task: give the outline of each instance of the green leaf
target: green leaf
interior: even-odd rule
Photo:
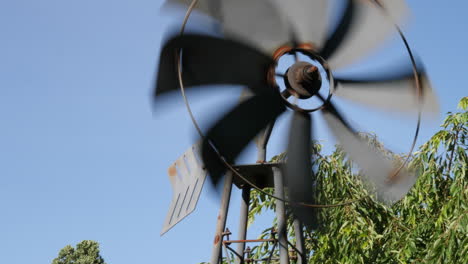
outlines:
[[[460,101],[458,105],[458,108],[463,110],[467,110],[468,108],[468,97],[463,97]]]
[[[65,246],[64,248],[59,251],[59,256],[52,261],[52,264],[105,264],[104,259],[100,255],[99,247],[99,243],[95,241],[88,240],[84,240],[76,245],[76,249],[69,245]]]

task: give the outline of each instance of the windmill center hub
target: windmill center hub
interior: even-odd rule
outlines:
[[[302,61],[299,61],[292,65],[287,71],[285,77],[285,82],[290,93],[297,97],[301,99],[306,99],[311,97],[317,93],[320,89],[322,84],[322,79],[318,68],[310,63]]]

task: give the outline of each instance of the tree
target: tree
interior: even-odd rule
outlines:
[[[59,251],[59,256],[52,261],[52,264],[105,264],[104,259],[100,255],[99,247],[99,243],[95,241],[89,240],[84,240],[76,245],[76,249],[69,245],[66,246]]]
[[[359,171],[341,150],[339,146],[329,155],[320,154],[321,146],[315,142],[314,166],[319,187],[318,202],[336,204],[356,199],[356,202],[337,207],[319,209],[318,214],[322,224],[318,230],[304,230],[309,263],[468,263],[468,186],[467,167],[468,111],[468,96],[459,102],[459,108],[463,111],[456,113],[449,113],[441,125],[442,129],[416,151],[409,160],[409,168],[419,174],[418,181],[405,198],[391,206],[380,203],[366,191],[359,177]],[[256,216],[266,209],[274,209],[275,200],[268,196],[257,191],[253,190],[251,194],[251,204],[248,221],[253,222]],[[383,151],[389,159],[400,162],[406,157],[385,150],[374,135],[365,135],[371,145]],[[252,258],[259,259],[269,256],[272,244],[264,243],[252,247]],[[288,219],[288,236],[294,245],[292,219]],[[270,227],[261,234],[259,238],[268,238],[270,234]],[[285,153],[272,158],[275,163],[284,159]]]

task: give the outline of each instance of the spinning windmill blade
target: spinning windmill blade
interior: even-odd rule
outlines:
[[[201,13],[212,17],[219,20],[219,11],[218,9],[219,5],[219,1],[215,0],[197,0],[193,9]],[[189,7],[190,7],[193,2],[193,0],[166,0],[162,8],[176,7],[183,7],[184,11]]]
[[[160,58],[160,64],[155,92],[155,98],[162,94],[179,89],[178,77],[176,72],[178,59],[176,51],[183,49],[182,64],[182,76],[185,86],[190,87],[202,85],[225,84],[236,84],[249,86],[254,90],[266,88],[266,81],[264,78],[264,71],[274,62],[271,58],[251,48],[230,40],[225,40],[214,37],[196,34],[186,34],[182,36],[176,36],[167,41],[162,50]]]
[[[287,1],[279,0],[197,0],[194,9],[208,15],[221,22],[226,36],[255,46],[259,49],[269,53],[279,46],[287,44],[294,32],[299,42],[311,44],[315,49],[322,49],[327,39],[329,0],[291,0]],[[394,30],[394,23],[399,25],[406,21],[409,12],[404,0],[348,0],[343,1],[346,5],[341,21],[334,33],[332,40],[321,53],[325,59],[333,52],[334,56],[328,62],[333,69],[341,68],[365,56],[388,38]],[[168,3],[177,3],[189,7],[193,0],[167,0]],[[335,51],[339,45],[340,49]]]
[[[217,184],[219,180],[226,170],[226,167],[220,159],[218,154],[212,146],[212,143],[216,149],[222,150],[222,156],[227,162],[232,163],[235,159],[253,138],[269,124],[275,121],[278,116],[286,110],[280,95],[269,90],[268,92],[260,93],[245,100],[227,114],[220,120],[206,133],[206,137],[202,145],[202,158],[209,173],[213,183]]]
[[[341,116],[331,104],[324,112],[324,118],[331,131],[341,144],[343,149],[350,157],[354,161],[358,164],[363,172],[366,181],[370,181],[376,189],[378,193],[378,198],[383,202],[392,203],[404,197],[416,181],[416,177],[408,172],[403,168],[396,167],[389,161],[384,158],[382,154],[375,149],[371,148],[365,140],[361,138]]]
[[[308,110],[288,102],[286,97],[293,95],[304,100],[316,95],[323,102],[322,111],[328,125],[350,156],[362,169],[366,178],[376,186],[379,196],[385,201],[395,201],[405,195],[414,182],[414,177],[389,165],[358,136],[328,98],[322,98],[318,92],[322,79],[313,64],[299,61],[290,67],[284,80],[287,85],[287,93],[280,93],[276,84],[271,78],[278,60],[283,54],[303,53],[319,61],[331,76],[331,71],[350,64],[369,52],[387,37],[381,32],[388,32],[388,17],[395,19],[401,18],[404,10],[403,1],[368,1],[348,0],[339,24],[332,34],[324,42],[325,22],[314,20],[310,29],[313,34],[308,34],[304,23],[312,19],[299,12],[298,2],[315,8],[314,12],[325,14],[326,10],[316,8],[327,8],[323,1],[291,1],[293,13],[283,14],[277,10],[278,3],[270,1],[222,0],[218,10],[226,35],[225,39],[196,34],[177,35],[167,41],[161,54],[158,78],[155,90],[156,101],[161,94],[178,88],[177,66],[179,50],[182,54],[181,67],[183,83],[188,87],[209,84],[235,84],[247,86],[255,95],[243,101],[222,118],[207,132],[202,144],[202,157],[211,180],[215,185],[226,170],[225,163],[232,163],[247,144],[263,129],[288,108],[295,111],[289,135],[288,156],[285,172],[293,213],[312,228],[314,210],[301,206],[305,203],[313,203],[313,174],[310,163],[311,117]],[[436,101],[422,69],[417,69],[417,74],[396,77],[386,76],[377,80],[366,78],[359,80],[331,79],[330,85],[337,95],[353,99],[353,92],[362,95],[356,101],[381,107],[384,99],[376,97],[387,93],[401,101],[401,105],[392,106],[384,105],[387,109],[419,111],[418,105],[427,105],[429,109],[437,109]],[[293,39],[295,30],[286,19],[298,19],[292,24],[301,35]],[[395,68],[387,72],[398,72]],[[255,13],[248,12],[255,9]]]
[[[430,118],[438,117],[439,109],[437,99],[433,91],[429,80],[423,68],[419,68],[417,74],[419,80],[415,80],[413,69],[403,66],[401,72],[394,71],[391,76],[373,76],[372,78],[350,79],[339,78],[335,79],[335,86],[334,95],[354,102],[373,107],[377,107],[385,110],[397,112],[417,112],[420,107],[423,113]],[[415,82],[419,82],[419,87],[416,87]],[[421,98],[422,102],[418,102]]]
[[[300,203],[309,204],[316,204],[314,188],[315,184],[315,177],[312,169],[311,154],[311,118],[309,114],[295,112],[291,124],[287,153],[288,153],[288,158],[286,166],[285,173],[288,177],[286,180],[289,192],[289,199],[292,201],[291,206],[296,216],[300,219],[308,226],[315,229],[318,225],[316,208],[305,207]]]
[[[330,67],[335,70],[345,67],[363,58],[382,44],[395,32],[395,24],[402,24],[405,20],[408,13],[405,0],[348,0],[345,9],[345,11],[338,27],[322,48],[321,55],[327,60]]]
[[[404,0],[347,0],[340,23],[331,36],[326,40],[327,19],[326,15],[329,1],[323,0],[312,1],[302,0],[283,1],[279,0],[258,0],[253,2],[248,0],[198,0],[195,8],[222,21],[223,28],[227,38],[252,45],[268,54],[272,54],[276,47],[293,42],[292,35],[296,37],[294,41],[303,44],[309,44],[313,49],[318,50],[332,70],[341,68],[359,60],[378,47],[394,33],[395,29],[394,23],[401,24],[406,20],[409,12]],[[409,69],[405,65],[403,73],[399,66],[388,70],[390,77],[354,79],[336,79],[336,88],[335,95],[354,101],[394,111],[416,111],[418,106],[418,98],[414,83],[413,69]],[[423,111],[433,118],[439,111],[437,101],[424,70],[419,68],[418,72],[421,82],[424,95]],[[176,2],[188,5],[193,1],[187,0],[170,0],[167,2]],[[382,89],[364,89],[378,86]],[[400,76],[394,76],[393,72],[400,72]],[[286,18],[290,19],[291,23],[286,22]],[[391,104],[391,102],[401,102],[398,104]],[[190,86],[190,82],[185,85]],[[395,100],[386,100],[390,98]]]

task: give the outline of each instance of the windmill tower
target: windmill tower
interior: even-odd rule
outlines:
[[[270,261],[280,261],[279,263],[288,263],[291,256],[297,259],[296,263],[307,263],[304,244],[302,223],[298,219],[294,220],[295,235],[296,245],[289,244],[286,234],[286,206],[284,201],[276,201],[276,209],[277,225],[271,229],[271,237],[267,239],[248,239],[247,234],[247,227],[251,187],[248,183],[254,183],[257,188],[274,188],[274,195],[284,200],[284,181],[282,173],[283,163],[265,163],[266,145],[271,129],[268,129],[257,138],[258,157],[258,163],[252,164],[233,166],[237,172],[247,179],[247,182],[230,172],[225,174],[216,226],[210,263],[218,263],[223,258],[223,254],[229,258],[228,252],[234,253],[235,259],[231,260],[237,263],[254,263],[261,260],[254,260],[250,254],[249,243],[267,242],[271,244],[272,250],[269,256]],[[190,148],[169,167],[168,174],[173,190],[173,197],[161,233],[163,235],[188,215],[194,211],[204,183],[207,173],[198,159],[197,154],[201,145],[197,143]],[[237,238],[233,239],[226,223],[231,196],[232,187],[240,188],[242,195],[240,207]],[[279,249],[279,254],[275,254],[275,248]],[[295,254],[289,254],[292,250]]]

